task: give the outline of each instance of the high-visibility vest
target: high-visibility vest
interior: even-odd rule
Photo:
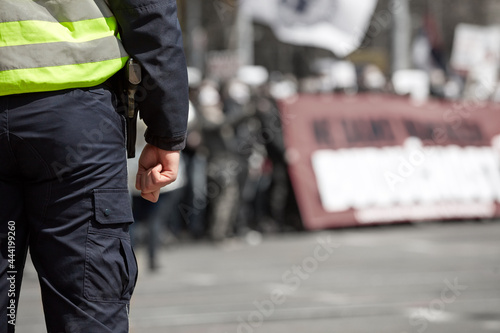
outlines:
[[[119,38],[117,21],[104,0],[21,0],[0,0],[0,96],[24,93],[61,90],[71,88],[90,87],[103,83],[125,65],[128,57]]]

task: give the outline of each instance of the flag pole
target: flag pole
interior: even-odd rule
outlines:
[[[392,40],[392,69],[393,73],[398,70],[407,69],[411,68],[410,59],[411,31],[411,18],[409,0],[391,0],[391,5],[393,9],[394,17],[393,21]]]
[[[188,57],[188,62],[189,66],[193,66],[201,70],[205,69],[204,68],[204,50],[200,42],[200,35],[202,32],[202,4],[201,0],[186,0],[187,6],[186,24],[187,26],[188,48],[189,52]]]
[[[236,24],[237,32],[237,47],[239,60],[241,65],[254,65],[254,30],[252,18],[247,15],[243,9],[243,1],[240,0],[238,6],[237,20]]]

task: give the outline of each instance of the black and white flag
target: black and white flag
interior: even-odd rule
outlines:
[[[360,46],[364,37],[378,0],[241,0],[243,14],[247,15],[257,21],[271,26],[278,39],[289,44],[312,46],[329,49],[339,57],[346,57]]]

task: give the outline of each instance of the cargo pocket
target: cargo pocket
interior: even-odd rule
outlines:
[[[137,263],[131,246],[128,228],[133,221],[129,197],[127,190],[104,189],[95,189],[93,196],[94,218],[90,223],[87,236],[84,287],[84,297],[91,301],[128,302],[134,289],[137,277]]]

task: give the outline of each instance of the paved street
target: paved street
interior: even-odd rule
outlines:
[[[258,237],[250,237],[248,241],[231,241],[218,246],[206,243],[176,245],[162,251],[160,272],[153,274],[147,272],[144,252],[138,251],[138,259],[142,270],[131,308],[131,333],[246,333],[255,332],[278,333],[372,333],[463,333],[500,332],[500,221],[484,223],[433,223],[326,231],[309,233],[267,236],[260,243]],[[18,326],[18,333],[42,333],[44,329],[36,277],[31,265],[27,270],[21,296]]]

